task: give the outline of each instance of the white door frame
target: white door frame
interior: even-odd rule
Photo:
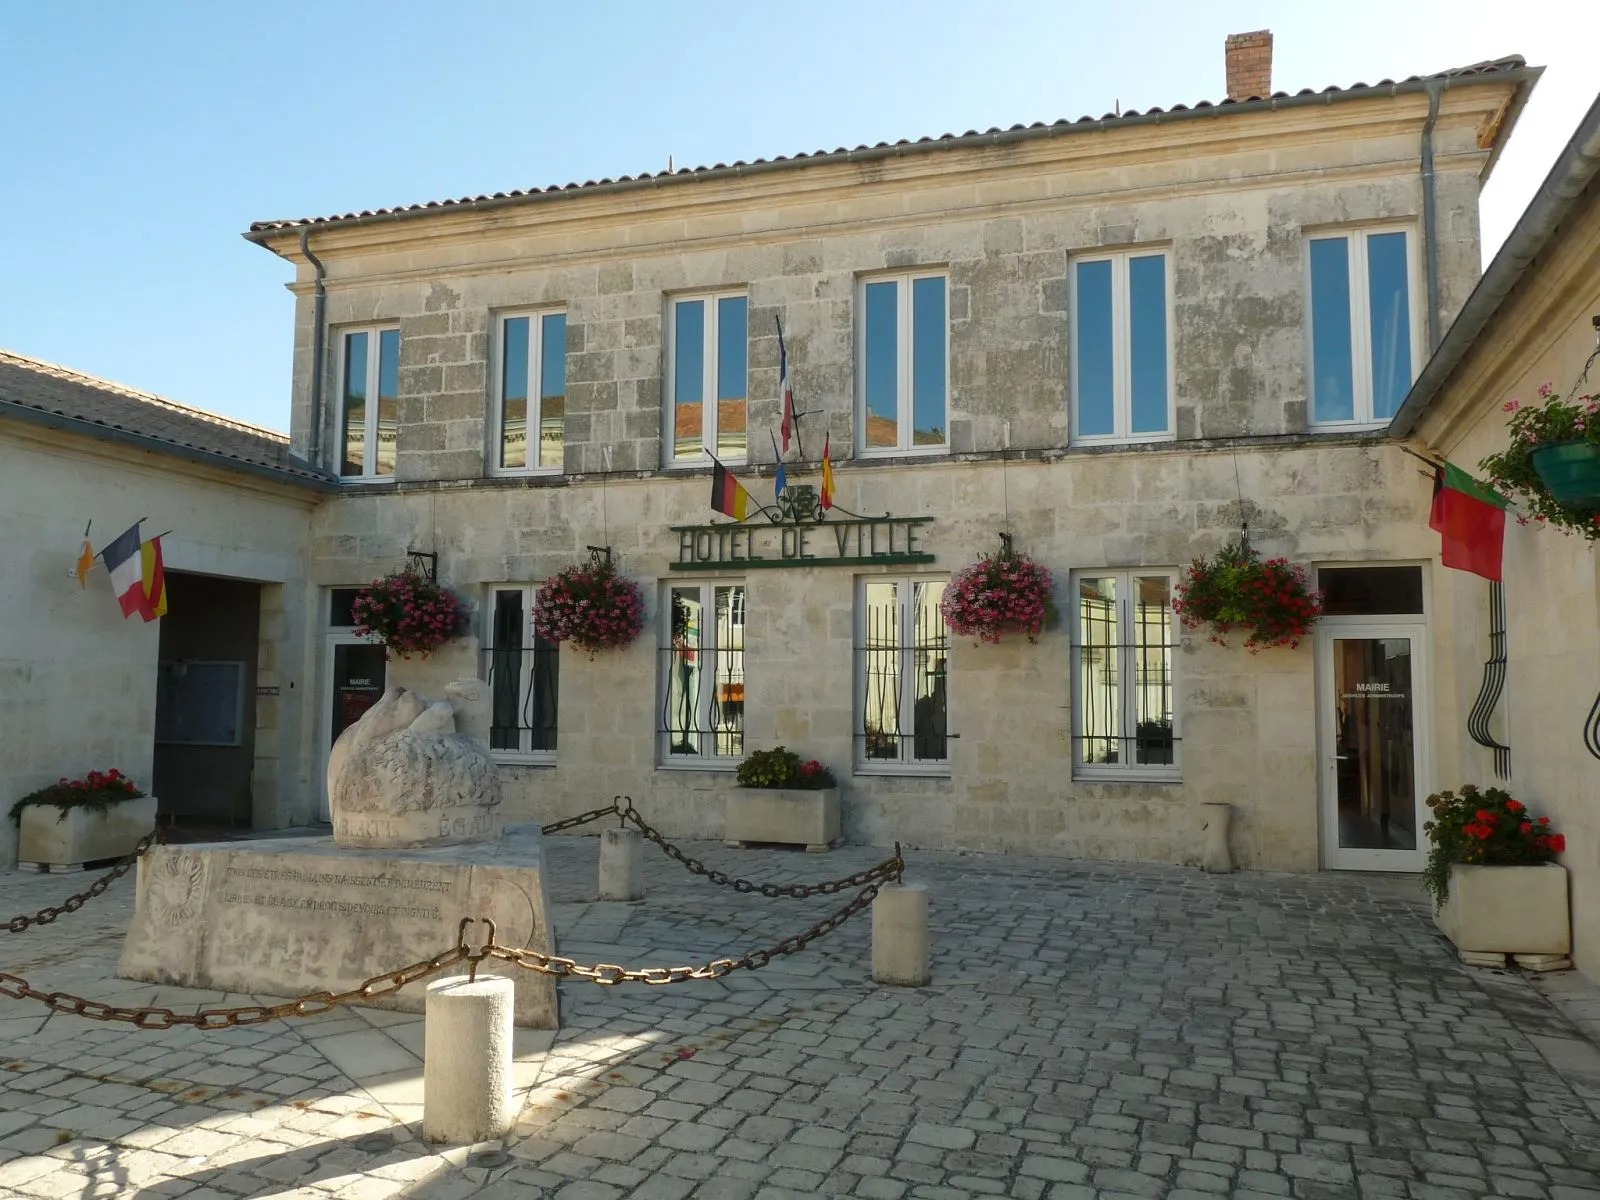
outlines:
[[[318,797],[318,820],[331,823],[331,812],[327,790],[327,766],[332,747],[331,722],[334,701],[333,690],[336,646],[376,644],[374,637],[358,635],[351,628],[325,630],[323,642],[323,658],[320,675],[318,724],[317,728],[318,764],[316,789]],[[385,664],[385,688],[387,685],[387,664]]]
[[[1319,824],[1324,869],[1402,872],[1420,872],[1425,864],[1427,848],[1423,826],[1427,813],[1425,799],[1433,790],[1431,673],[1429,655],[1429,625],[1423,617],[1339,616],[1320,619],[1315,632],[1317,714]],[[1332,646],[1336,638],[1405,638],[1411,641],[1412,669],[1412,725],[1416,850],[1340,848],[1338,834],[1337,767],[1334,713]]]

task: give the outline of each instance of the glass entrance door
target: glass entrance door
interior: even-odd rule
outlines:
[[[330,819],[326,787],[326,764],[331,747],[338,736],[381,698],[386,687],[386,648],[382,645],[369,642],[347,633],[332,633],[327,636],[325,660],[327,664],[322,724],[323,730],[320,816],[325,821]]]
[[[1329,623],[1318,630],[1322,778],[1321,797],[1325,865],[1334,869],[1421,871],[1427,843],[1422,828],[1427,787],[1426,722],[1428,711],[1422,626]]]

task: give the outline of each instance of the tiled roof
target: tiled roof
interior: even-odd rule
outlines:
[[[79,431],[89,435],[143,443],[158,451],[164,445],[179,456],[304,483],[333,484],[333,480],[289,452],[289,439],[283,434],[217,415],[37,359],[0,349],[0,417],[12,416]]]
[[[868,158],[1032,136],[1045,136],[1155,121],[1264,110],[1310,103],[1363,98],[1420,89],[1427,81],[1501,75],[1520,71],[1527,66],[1524,57],[1515,55],[1423,76],[1414,75],[1400,81],[1384,78],[1376,84],[1359,83],[1257,97],[1135,110],[1024,125],[926,137],[784,156],[658,172],[437,200],[424,203],[314,217],[254,222],[245,236],[258,241],[285,230],[377,219],[393,219],[444,210],[502,205],[562,193],[647,186],[749,171],[796,167],[843,159]]]

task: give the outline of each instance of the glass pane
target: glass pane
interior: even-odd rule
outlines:
[[[340,469],[341,475],[356,476],[365,474],[366,410],[368,367],[368,334],[355,332],[345,337],[345,365],[343,389],[343,458]]]
[[[330,746],[347,727],[352,724],[381,698],[386,685],[386,650],[382,645],[364,644],[338,644],[333,647],[333,687]]]
[[[1084,437],[1107,436],[1115,434],[1112,298],[1112,263],[1108,261],[1078,262],[1076,269],[1077,434]]]
[[[705,366],[705,306],[703,301],[677,302],[674,307],[674,370],[673,455],[676,460],[692,460],[702,458],[702,433]]]
[[[747,453],[747,399],[748,301],[746,297],[730,297],[717,300],[717,403],[718,407],[717,452],[720,457],[744,458]]]
[[[1121,717],[1116,578],[1081,579],[1078,584],[1079,668],[1077,707],[1078,761],[1084,763],[1120,763]]]
[[[744,651],[745,619],[745,590],[742,585],[715,587],[716,643],[716,691],[712,698],[710,722],[715,739],[715,754],[723,756],[743,756],[743,724],[745,705]]]
[[[1169,398],[1167,352],[1167,309],[1164,255],[1147,255],[1129,259],[1129,293],[1131,376],[1131,419],[1133,434],[1168,432]]]
[[[865,289],[865,361],[863,365],[866,407],[865,443],[869,447],[894,447],[898,446],[898,284],[893,282],[869,283]]]
[[[703,627],[703,608],[698,587],[671,588],[670,601],[670,642],[666,655],[666,678],[664,692],[663,730],[667,733],[670,755],[696,755],[702,752],[697,716],[700,710],[702,665],[700,652]]]
[[[1424,612],[1421,568],[1416,566],[1319,568],[1317,584],[1325,593],[1324,611],[1326,615],[1419,615]]]
[[[1412,365],[1406,233],[1397,232],[1368,236],[1367,256],[1373,367],[1373,413],[1375,420],[1393,417],[1412,383]]]
[[[354,601],[360,590],[356,588],[332,588],[330,592],[330,627],[354,627],[357,623],[353,615]]]
[[[506,319],[503,325],[503,352],[501,393],[502,411],[500,466],[506,468],[520,468],[528,465],[527,451],[528,381],[530,321],[527,317]]]
[[[946,440],[947,363],[946,340],[946,282],[944,278],[923,278],[912,282],[912,324],[913,446],[943,445]]]
[[[1173,664],[1173,616],[1170,581],[1166,576],[1136,578],[1137,600],[1133,614],[1133,661],[1136,711],[1134,763],[1146,765],[1171,765],[1175,762]]]
[[[1346,238],[1312,239],[1310,246],[1312,325],[1313,421],[1320,422],[1354,420],[1348,243]]]
[[[949,644],[948,631],[939,607],[946,588],[945,582],[919,582],[914,585],[914,610],[915,632],[911,647],[914,690],[913,707],[913,757],[919,761],[944,761],[948,759],[947,671]]]
[[[379,332],[377,435],[377,454],[376,475],[385,476],[394,475],[398,421],[398,381],[400,334],[398,330],[387,330]]]
[[[495,591],[492,618],[492,637],[489,668],[489,681],[491,696],[491,748],[514,751],[523,749],[521,712],[524,687],[523,636],[527,625],[524,611],[523,594],[520,590]]]
[[[533,655],[532,705],[529,718],[528,749],[538,751],[552,751],[556,749],[557,727],[557,707],[559,692],[559,644],[535,636]]]
[[[1414,850],[1418,848],[1415,809],[1411,643],[1407,638],[1353,638],[1333,640],[1333,669],[1336,701],[1335,764],[1339,847],[1344,848]]]
[[[895,582],[870,581],[864,585],[863,640],[861,654],[863,664],[862,709],[863,758],[870,760],[898,760],[900,756],[901,657],[899,589]]]
[[[537,464],[543,467],[562,467],[564,459],[564,441],[563,428],[566,381],[566,336],[567,318],[565,313],[545,315],[541,320],[540,366],[539,442]]]

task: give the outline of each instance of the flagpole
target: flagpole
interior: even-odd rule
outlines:
[[[793,414],[796,445],[800,460],[804,462],[806,457],[803,446],[803,438],[800,426],[800,414],[797,409]],[[780,316],[775,311],[774,319],[780,344],[780,360],[781,364],[786,358],[786,350],[784,343]],[[782,414],[782,410],[786,403],[786,399],[782,392],[782,372],[780,372],[780,420]],[[792,382],[789,389],[792,391]]]

